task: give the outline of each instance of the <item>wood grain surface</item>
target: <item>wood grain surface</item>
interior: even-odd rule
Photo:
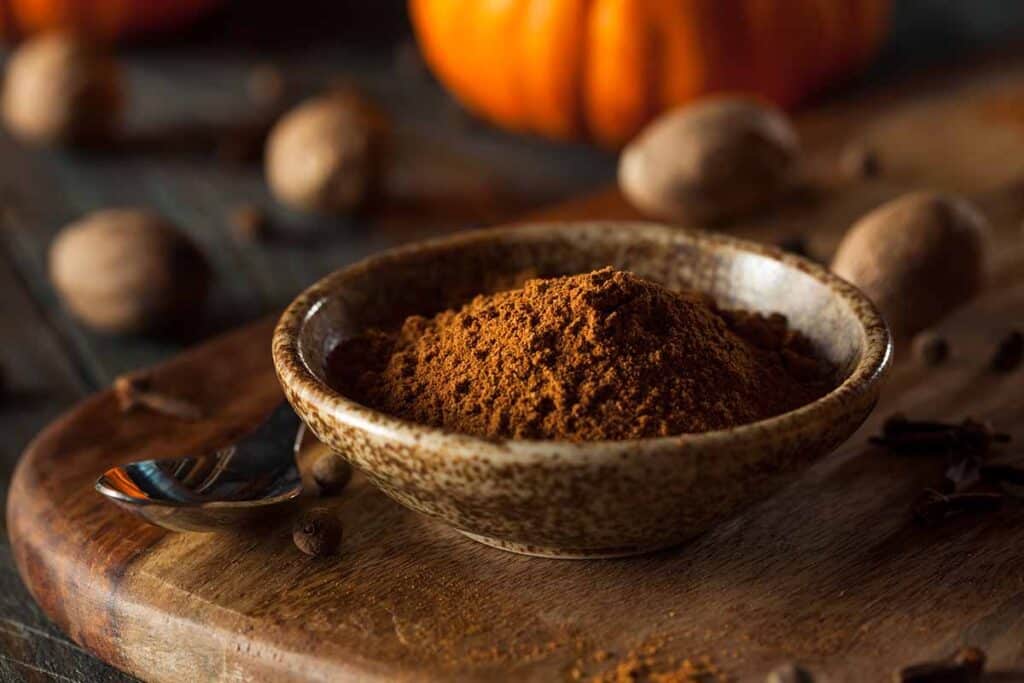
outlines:
[[[647,676],[713,668],[733,680],[758,680],[778,662],[797,658],[827,681],[884,680],[896,666],[947,654],[959,644],[974,643],[988,650],[994,681],[1024,678],[1024,505],[1014,501],[994,517],[957,519],[938,529],[919,529],[907,509],[923,488],[939,483],[944,466],[940,459],[893,457],[866,445],[884,415],[896,410],[925,418],[989,418],[1015,438],[997,457],[1008,460],[1024,455],[1024,373],[993,374],[985,366],[1001,334],[1024,321],[1024,192],[1018,163],[1024,156],[1024,68],[999,66],[956,82],[926,84],[915,92],[860,101],[855,109],[822,110],[801,122],[817,178],[829,177],[839,145],[858,140],[878,151],[884,172],[877,180],[836,180],[793,197],[758,219],[728,229],[764,241],[804,235],[814,257],[827,258],[850,221],[879,202],[912,188],[933,187],[964,191],[976,199],[996,226],[992,284],[982,297],[941,324],[955,351],[942,368],[924,369],[902,352],[877,412],[858,434],[794,485],[692,543],[667,552],[629,560],[569,562],[515,556],[486,548],[401,508],[358,479],[344,495],[330,502],[344,520],[346,535],[339,557],[316,561],[294,551],[288,514],[255,530],[223,535],[175,535],[145,525],[105,503],[91,490],[96,474],[115,462],[177,454],[223,443],[251,425],[280,398],[267,353],[272,319],[232,333],[156,368],[156,387],[199,403],[210,418],[191,424],[141,412],[120,414],[109,391],[94,396],[48,428],[25,453],[14,478],[7,509],[15,559],[26,583],[43,608],[75,642],[118,667],[148,680],[573,680],[635,669]],[[542,213],[545,218],[636,217],[612,190]],[[972,143],[939,156],[937,141],[953,140],[946,122]]]
[[[15,464],[26,445],[46,424],[88,394],[107,386],[117,374],[164,359],[191,345],[280,308],[302,288],[335,267],[401,241],[507,219],[609,179],[614,161],[609,155],[579,146],[557,146],[504,134],[473,122],[449,100],[440,87],[408,60],[405,1],[317,3],[301,12],[282,12],[278,3],[247,0],[233,3],[190,34],[152,43],[118,46],[130,90],[127,148],[106,155],[48,151],[21,145],[0,130],[0,374],[6,378],[0,385],[0,503],[5,501]],[[311,220],[278,207],[267,192],[259,163],[227,163],[212,152],[218,137],[250,112],[245,82],[252,68],[273,64],[285,71],[297,98],[342,79],[368,90],[394,118],[399,159],[388,180],[388,205],[352,218]],[[48,246],[59,229],[85,212],[117,204],[145,205],[167,215],[203,247],[215,272],[216,284],[206,317],[172,335],[113,337],[92,332],[67,313],[49,285],[46,260]],[[135,679],[102,663],[61,633],[32,600],[17,574],[4,525],[0,530],[0,682],[123,682]],[[255,244],[233,241],[227,216],[242,202],[267,210],[273,225],[271,239]]]

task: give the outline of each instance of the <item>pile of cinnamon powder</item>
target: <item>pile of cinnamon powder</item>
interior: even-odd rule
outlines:
[[[788,329],[784,316],[720,310],[706,295],[673,291],[628,272],[608,268],[581,275],[527,281],[524,288],[478,297],[458,310],[447,310],[431,318],[410,316],[397,332],[374,330],[340,345],[328,360],[332,385],[363,404],[410,421],[483,437],[571,440],[618,440],[708,431],[742,424],[785,412],[814,400],[830,390],[829,367],[814,357],[807,339]]]

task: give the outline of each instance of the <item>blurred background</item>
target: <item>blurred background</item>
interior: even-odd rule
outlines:
[[[66,90],[83,77],[79,57],[43,56],[25,65],[25,84],[4,94],[7,130],[0,134],[0,496],[4,495],[17,456],[36,433],[62,411],[127,371],[154,363],[198,341],[277,311],[306,286],[334,269],[395,244],[472,227],[514,220],[553,203],[604,189],[615,183],[618,148],[658,111],[650,92],[667,87],[678,104],[704,92],[747,90],[786,105],[801,122],[880,90],[894,92],[924,80],[938,82],[972,65],[1015,60],[1024,48],[1024,3],[1008,0],[836,0],[834,14],[804,0],[757,3],[763,23],[740,39],[729,1],[700,19],[682,15],[671,27],[692,40],[665,41],[656,58],[679,65],[675,85],[649,82],[635,49],[659,22],[642,9],[595,19],[593,31],[609,55],[584,77],[564,65],[577,64],[579,27],[553,20],[520,39],[533,46],[528,58],[510,64],[499,39],[511,30],[499,9],[465,8],[475,3],[423,2],[396,0],[276,3],[246,0],[3,0],[0,10],[8,66],[18,47],[56,27],[74,28],[120,70],[124,120],[111,144],[83,146],[10,128],[22,104],[29,124],[56,117],[46,89]],[[262,154],[267,133],[283,114],[308,97],[336,89],[357,93],[388,133],[380,168],[373,168],[375,190],[350,210],[314,211],[269,189]],[[168,277],[165,289],[189,290],[145,244],[134,251],[102,236],[72,250],[55,274],[50,249],[63,227],[97,210],[124,206],[144,207],[160,215],[198,249],[209,270],[208,298],[168,324],[127,330],[90,317],[88,295],[116,297],[138,277]],[[21,588],[5,540],[0,543],[0,680],[123,680],[121,675],[94,661],[52,628]],[[503,69],[531,75],[529,93],[517,93],[502,85]]]

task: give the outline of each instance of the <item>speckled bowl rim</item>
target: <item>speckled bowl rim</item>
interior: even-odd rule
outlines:
[[[830,419],[855,409],[859,398],[876,390],[891,364],[893,350],[890,330],[876,307],[854,286],[811,261],[771,246],[716,233],[643,221],[580,221],[531,223],[463,232],[457,235],[422,241],[383,251],[325,276],[300,294],[284,311],[274,332],[272,347],[274,367],[281,385],[320,412],[349,427],[394,442],[412,446],[429,446],[452,458],[497,457],[503,462],[525,463],[584,454],[603,460],[654,452],[754,447],[769,437],[827,428]],[[732,249],[764,256],[809,275],[820,282],[852,311],[859,323],[863,342],[862,356],[847,378],[828,394],[804,406],[773,417],[722,430],[633,440],[572,442],[552,440],[492,440],[410,422],[361,405],[326,385],[308,368],[299,351],[299,335],[304,324],[343,282],[368,270],[429,250],[444,251],[452,247],[497,240],[519,241],[522,237],[558,238],[580,232],[606,231],[631,231],[638,237],[660,233],[669,238],[690,242],[698,248]]]

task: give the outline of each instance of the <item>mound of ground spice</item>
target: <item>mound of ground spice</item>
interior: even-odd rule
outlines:
[[[328,373],[335,388],[368,406],[411,421],[483,437],[572,440],[618,440],[708,431],[742,424],[782,413],[816,399],[830,388],[827,365],[816,359],[806,338],[788,329],[784,316],[720,310],[709,297],[693,292],[676,292],[628,272],[608,268],[581,275],[527,281],[524,288],[477,297],[458,310],[447,310],[430,318],[412,316],[395,332],[375,330],[343,343],[330,355]]]

